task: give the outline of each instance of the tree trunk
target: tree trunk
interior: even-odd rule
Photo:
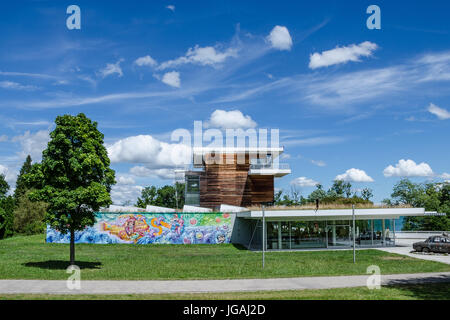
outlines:
[[[73,227],[71,227],[70,230],[70,265],[74,265],[75,263],[75,242],[74,244],[75,236],[75,232]]]

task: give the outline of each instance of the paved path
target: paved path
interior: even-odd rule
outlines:
[[[258,291],[269,290],[292,290],[338,288],[366,286],[368,275],[355,276],[319,277],[264,279],[208,280],[134,281],[81,281],[81,290],[69,290],[66,286],[66,281],[56,280],[0,280],[0,294],[18,294],[22,293],[33,294],[136,294],[214,292]],[[450,271],[441,273],[404,274],[390,275],[382,275],[382,285],[440,282],[450,282]]]
[[[443,263],[450,264],[450,255],[438,254],[428,253],[430,254],[418,253],[411,253],[412,249],[412,246],[398,246],[394,247],[378,248],[376,249],[384,251],[386,252],[400,254],[409,256],[415,258],[432,261],[435,261]]]

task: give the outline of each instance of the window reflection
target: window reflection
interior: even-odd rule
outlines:
[[[352,220],[335,220],[333,221],[271,221],[267,222],[267,249],[271,250],[290,249],[325,248],[352,247],[353,243]],[[355,243],[357,247],[388,246],[395,245],[395,234],[393,220],[355,220]]]

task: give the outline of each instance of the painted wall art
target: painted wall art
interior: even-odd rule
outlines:
[[[231,214],[225,213],[122,213],[107,213],[101,212],[96,214],[96,222],[93,226],[85,228],[84,230],[75,232],[75,243],[93,243],[104,244],[117,243],[140,244],[208,244],[230,243],[232,228]],[[70,243],[70,233],[62,234],[57,230],[47,227],[46,241],[49,243]]]

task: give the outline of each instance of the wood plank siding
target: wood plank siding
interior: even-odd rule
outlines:
[[[248,153],[245,157],[244,163],[240,164],[237,163],[237,155],[222,155],[222,163],[212,163],[211,158],[215,156],[213,155],[205,155],[205,162],[204,171],[200,175],[200,206],[216,209],[222,204],[234,205],[244,207],[258,204],[262,202],[271,202],[274,198],[274,177],[269,175],[265,176],[248,176],[250,164]]]

